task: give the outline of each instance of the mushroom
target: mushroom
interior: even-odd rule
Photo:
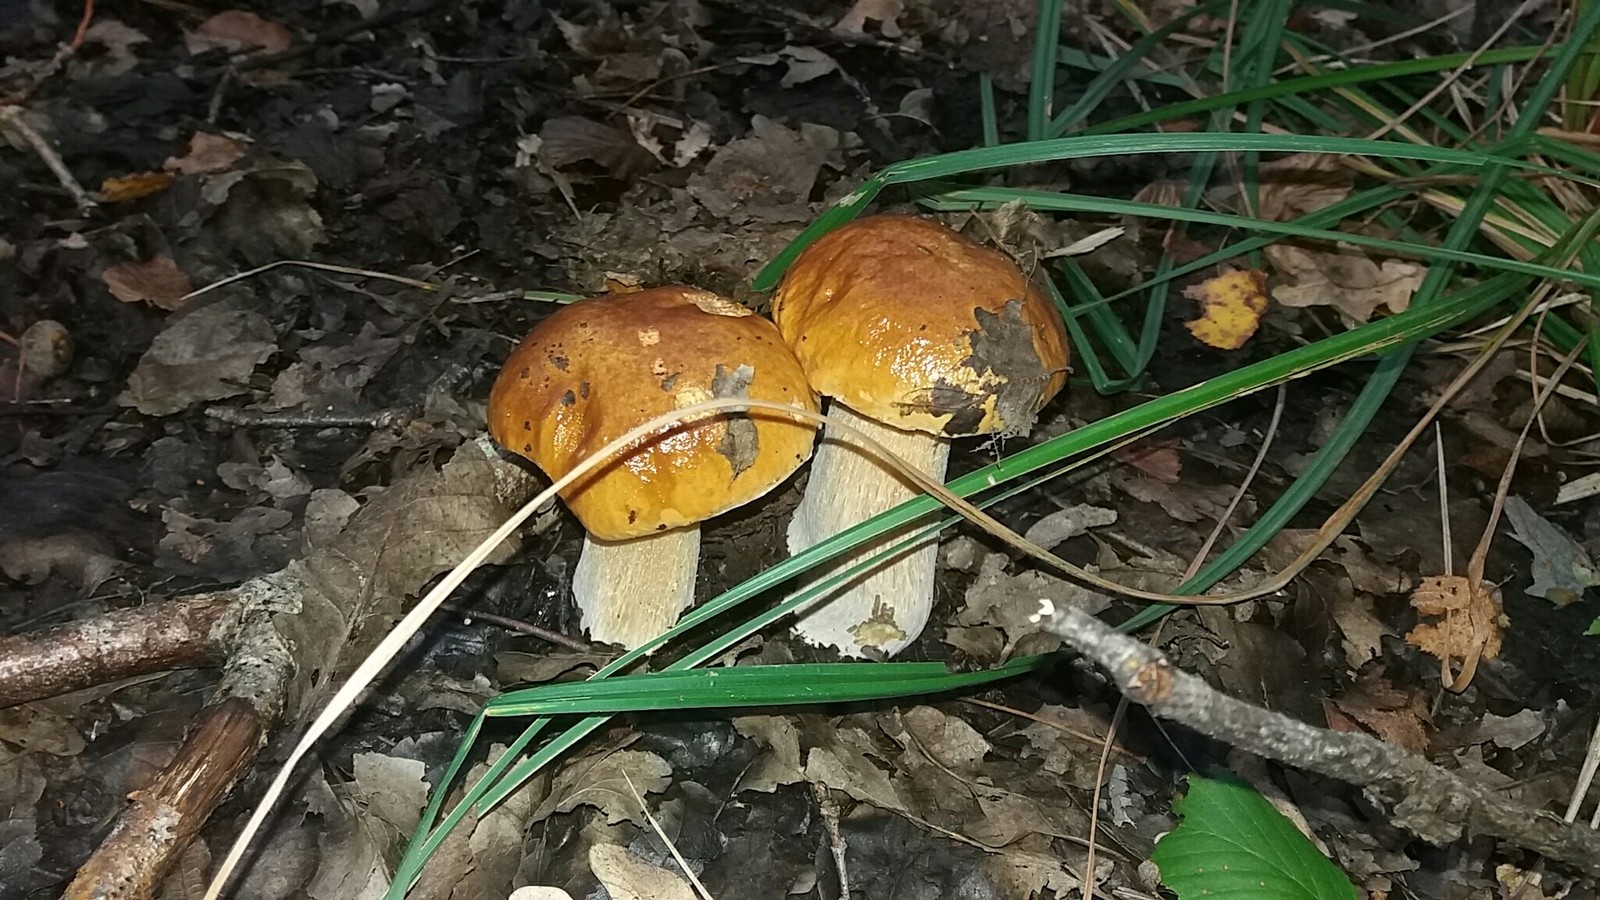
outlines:
[[[690,287],[671,286],[580,301],[564,307],[538,324],[510,355],[491,392],[488,417],[491,435],[502,447],[531,460],[552,478],[559,478],[600,447],[655,416],[715,398],[739,397],[777,402],[815,413],[819,402],[793,355],[770,322],[730,299]],[[816,425],[766,410],[710,413],[678,424],[643,441],[562,492],[563,499],[587,530],[572,586],[583,628],[597,641],[635,647],[671,627],[693,600],[702,521],[760,497],[791,475],[811,454]]]
[[[818,392],[831,399],[829,414],[864,432],[923,472],[943,481],[952,438],[980,434],[1027,435],[1040,408],[1061,389],[1066,379],[1068,350],[1063,322],[1048,297],[1005,255],[978,245],[936,222],[908,216],[880,215],[854,221],[816,240],[791,265],[772,300],[773,319]],[[801,611],[795,631],[810,644],[837,647],[844,656],[890,657],[907,647],[924,628],[932,605],[938,541],[932,536],[913,544]],[[808,487],[787,531],[791,553],[800,551],[921,493],[845,432],[829,424],[814,457]],[[888,534],[813,577],[819,579],[851,565],[909,533],[909,528]]]

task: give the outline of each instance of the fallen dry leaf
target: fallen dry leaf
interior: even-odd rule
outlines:
[[[1393,313],[1405,312],[1426,271],[1420,264],[1397,260],[1385,260],[1380,264],[1353,248],[1330,252],[1314,251],[1287,244],[1275,244],[1266,248],[1267,256],[1289,283],[1274,290],[1273,296],[1282,305],[1291,307],[1330,306],[1355,322],[1365,323],[1382,307]]]
[[[142,262],[125,262],[108,267],[101,277],[112,295],[124,303],[145,302],[160,309],[171,311],[181,307],[184,298],[193,290],[191,280],[170,256],[160,255]]]
[[[1201,342],[1218,349],[1231,350],[1239,349],[1253,336],[1268,305],[1264,273],[1257,270],[1229,270],[1196,286],[1185,288],[1185,295],[1201,304],[1201,317],[1185,323],[1187,329]]]
[[[764,752],[754,760],[740,777],[737,790],[772,793],[780,786],[803,781],[799,735],[790,717],[772,716],[749,716],[734,719],[732,724],[738,732],[764,746]]]
[[[873,758],[882,756],[868,737],[858,728],[842,728],[830,735],[830,746],[816,747],[809,752],[804,771],[805,779],[812,784],[844,792],[854,799],[886,811],[902,813],[909,811],[909,807],[896,789],[889,775]]]
[[[1349,195],[1354,182],[1353,172],[1343,165],[1339,157],[1331,154],[1304,154],[1297,154],[1262,165],[1259,172],[1258,217],[1270,221],[1286,221],[1326,207],[1343,200]]]
[[[656,168],[656,161],[628,132],[583,117],[565,116],[547,120],[540,132],[540,154],[543,162],[552,168],[559,169],[581,162],[592,162],[604,168],[613,176],[621,180],[627,180]]]
[[[1499,590],[1486,583],[1475,584],[1463,576],[1431,576],[1425,577],[1412,594],[1411,603],[1421,616],[1433,621],[1420,621],[1406,636],[1407,642],[1440,660],[1445,684],[1459,690],[1470,681],[1479,659],[1497,657],[1501,646],[1502,608]],[[1455,660],[1461,663],[1459,681],[1450,677],[1449,668]]]
[[[689,194],[713,215],[735,225],[753,222],[777,223],[807,221],[811,216],[810,196],[822,166],[838,163],[842,139],[839,132],[826,126],[803,122],[796,131],[756,115],[752,121],[752,136],[733,141],[718,150],[703,170],[688,179]]]
[[[1363,679],[1351,692],[1339,698],[1323,701],[1329,727],[1336,731],[1369,733],[1388,743],[1416,753],[1426,752],[1428,745],[1428,719],[1427,700],[1422,694],[1374,679]]]
[[[620,750],[596,757],[592,756],[567,765],[554,778],[548,796],[532,816],[532,821],[540,821],[557,812],[569,812],[581,805],[595,806],[604,812],[607,824],[614,825],[628,820],[641,827],[648,827],[641,798],[651,793],[663,791],[670,784],[672,769],[666,761],[652,752]]]
[[[138,45],[149,42],[150,38],[143,33],[117,20],[97,18],[84,35],[84,43],[89,44],[97,44],[104,48],[107,55],[115,62],[134,61],[133,48]]]
[[[834,31],[846,34],[864,34],[868,20],[878,22],[878,30],[884,37],[892,39],[899,37],[902,33],[897,21],[903,10],[904,0],[855,0],[851,7],[834,26]]]
[[[1341,646],[1348,664],[1355,670],[1382,654],[1382,638],[1394,634],[1388,625],[1374,614],[1372,596],[1365,594],[1346,593],[1334,596],[1331,606],[1331,616],[1339,631]]]
[[[185,36],[185,47],[192,56],[219,48],[230,52],[255,51],[266,53],[278,53],[288,49],[293,39],[292,32],[285,26],[266,19],[254,13],[241,10],[227,10],[211,17]]]
[[[271,324],[258,313],[217,303],[176,317],[154,340],[128,379],[126,390],[117,398],[120,405],[133,406],[146,415],[170,415],[200,401],[219,399],[245,392],[247,380],[257,365],[277,351],[276,334]]]
[[[1512,528],[1512,537],[1527,548],[1533,555],[1532,573],[1534,582],[1527,590],[1529,594],[1542,597],[1561,608],[1581,600],[1588,588],[1600,586],[1600,571],[1583,546],[1560,528],[1535,512],[1529,504],[1520,497],[1514,495],[1506,498],[1505,515]]]
[[[226,170],[244,156],[245,148],[241,142],[225,136],[206,132],[196,132],[191,138],[182,156],[168,158],[163,165],[164,170],[185,175],[207,174]]]
[[[595,877],[613,900],[696,900],[696,894],[689,884],[675,872],[653,865],[638,857],[625,847],[600,842],[589,849],[589,864]]]
[[[99,198],[102,202],[111,203],[127,202],[156,194],[165,190],[176,180],[171,174],[163,172],[143,172],[122,176],[115,176],[104,179],[99,190]]]
[[[1183,522],[1215,521],[1230,504],[1237,490],[1235,486],[1226,484],[1203,485],[1184,482],[1166,482],[1125,470],[1117,470],[1111,474],[1111,483],[1135,499],[1159,505],[1166,514]],[[1248,515],[1253,508],[1253,501],[1247,497],[1241,503],[1237,514]]]
[[[1111,455],[1115,459],[1138,470],[1145,475],[1163,483],[1174,484],[1181,480],[1182,460],[1179,451],[1179,441],[1175,439],[1148,439],[1113,450]]]

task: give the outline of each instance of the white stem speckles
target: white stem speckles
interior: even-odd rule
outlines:
[[[573,595],[580,612],[580,622],[592,640],[634,648],[672,627],[686,608],[693,604],[700,543],[700,527],[692,526],[621,541],[600,541],[585,535],[582,552],[573,576]]]
[[[810,644],[837,647],[845,657],[892,657],[914,641],[926,625],[933,602],[938,537],[929,536],[898,551],[797,614],[796,633]],[[829,424],[815,454],[806,493],[789,525],[789,552],[796,553],[922,493],[841,430]],[[828,413],[861,430],[919,470],[942,482],[948,461],[950,441],[930,434],[892,429],[834,402]],[[816,572],[812,584],[854,564],[927,523],[919,522],[909,528],[899,529],[861,547],[856,553]]]

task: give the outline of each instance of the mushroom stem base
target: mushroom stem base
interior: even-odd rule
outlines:
[[[573,595],[580,612],[580,623],[593,641],[617,644],[631,650],[672,627],[685,609],[693,603],[700,542],[700,527],[692,526],[621,541],[604,541],[585,536],[582,552],[573,576]]]
[[[837,647],[844,656],[881,658],[895,655],[915,640],[926,624],[932,606],[937,557],[937,536],[931,535],[889,555],[873,567],[799,612],[794,631],[808,643]],[[788,544],[794,554],[922,493],[852,437],[829,423],[815,454],[806,493],[789,525]],[[951,445],[946,438],[888,427],[833,402],[828,413],[857,427],[918,470],[943,481]],[[851,566],[927,524],[922,520],[869,543],[855,553],[816,573],[813,583]]]

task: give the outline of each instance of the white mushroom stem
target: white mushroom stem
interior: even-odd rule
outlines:
[[[697,525],[619,541],[598,540],[586,534],[580,559],[573,575],[573,593],[580,612],[580,622],[592,640],[633,649],[675,625],[683,611],[693,604],[700,544],[700,529]]]
[[[829,593],[801,612],[794,631],[810,644],[837,647],[844,656],[894,656],[915,640],[926,624],[933,602],[938,536],[931,535],[891,554],[876,566]],[[789,526],[788,537],[789,552],[796,553],[922,493],[869,450],[830,422],[814,456],[807,490]],[[828,412],[861,430],[921,472],[943,482],[951,447],[947,438],[888,427],[834,402]],[[890,532],[815,574],[812,583],[853,565],[927,523],[922,522]]]

